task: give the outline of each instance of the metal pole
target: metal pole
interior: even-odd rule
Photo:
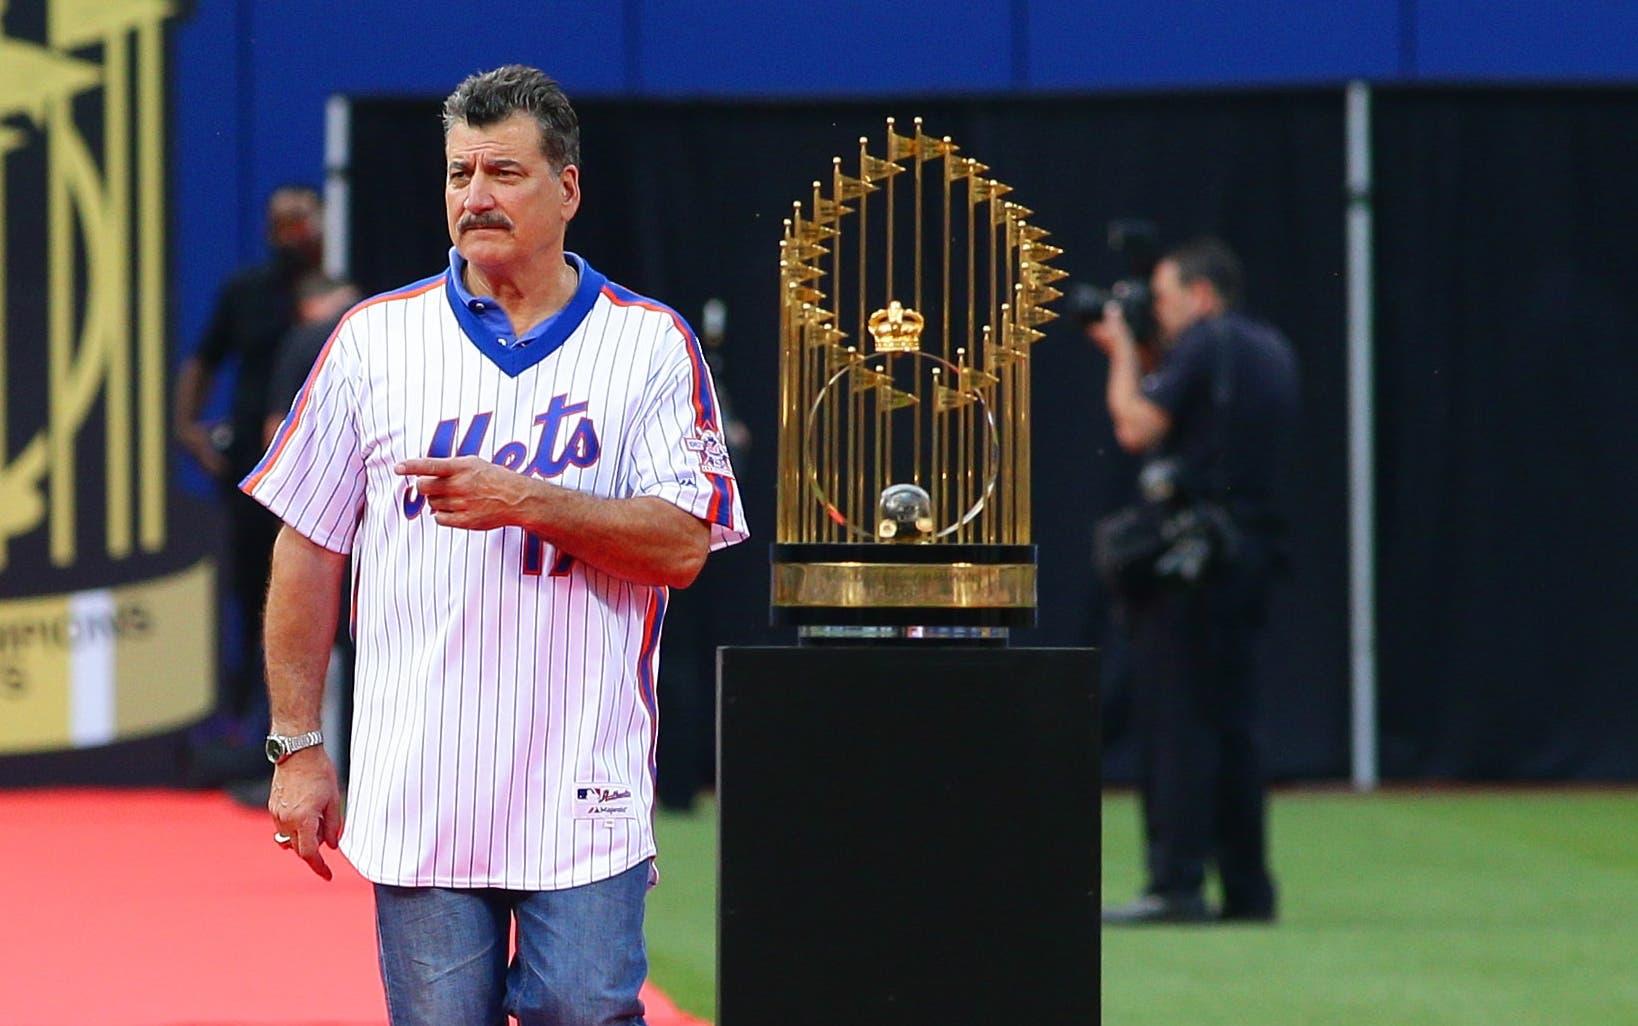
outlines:
[[[331,277],[346,277],[350,266],[349,211],[350,163],[350,102],[346,96],[332,94],[326,102],[325,161],[324,270]]]
[[[1377,714],[1374,515],[1373,261],[1370,88],[1364,81],[1351,82],[1346,91],[1348,346],[1348,406],[1352,783],[1357,791],[1375,790],[1379,780]]]

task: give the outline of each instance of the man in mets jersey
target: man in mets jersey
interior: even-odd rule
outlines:
[[[328,879],[320,844],[338,847],[375,886],[382,972],[393,1026],[524,1024],[641,1024],[640,985],[646,973],[641,914],[652,871],[657,655],[668,590],[690,584],[710,550],[745,539],[747,531],[707,368],[694,335],[675,312],[613,284],[563,245],[580,200],[577,117],[557,84],[533,68],[507,66],[465,80],[445,102],[446,212],[453,247],[446,272],[354,307],[332,335],[263,461],[241,486],[284,520],[273,563],[267,618],[275,836]],[[357,668],[348,822],[343,833],[336,774],[317,739],[322,679],[350,555]]]

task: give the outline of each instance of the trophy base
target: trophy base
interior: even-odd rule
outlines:
[[[957,544],[801,543],[772,546],[772,622],[778,626],[832,626],[1029,627],[1036,623],[1036,551],[1033,545]]]
[[[1099,1020],[1100,769],[1096,654],[1087,649],[884,648],[873,645],[835,648],[724,647],[718,659],[719,787],[718,1023],[722,1026],[927,1026],[931,1024],[1096,1024]]]

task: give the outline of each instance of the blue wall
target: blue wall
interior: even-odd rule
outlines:
[[[834,0],[583,0],[561,3],[334,0],[199,0],[175,34],[174,170],[179,348],[190,350],[202,327],[215,286],[226,269],[259,258],[261,200],[280,181],[321,179],[324,102],[330,93],[442,94],[469,72],[514,59],[543,66],[564,83],[571,96],[607,95],[789,97],[828,95],[1108,91],[1336,83],[1353,77],[1380,81],[1638,81],[1638,4],[1628,0],[1518,0],[1505,4],[1481,0],[1108,0],[1094,4],[1062,0]],[[368,187],[368,165],[358,166],[359,183]]]

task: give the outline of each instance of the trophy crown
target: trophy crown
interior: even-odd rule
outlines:
[[[916,351],[920,350],[920,337],[925,326],[925,317],[915,310],[905,307],[897,300],[892,300],[886,308],[875,311],[868,320],[868,330],[874,339],[877,352],[893,352]]]

